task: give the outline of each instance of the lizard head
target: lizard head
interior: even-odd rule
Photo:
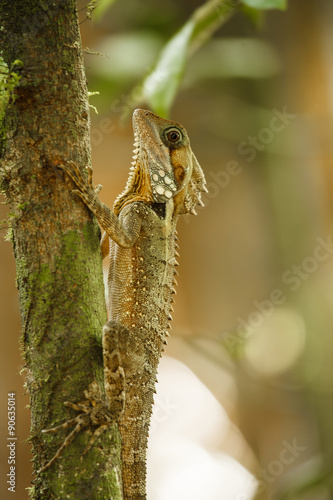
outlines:
[[[191,149],[187,133],[183,126],[176,122],[164,119],[149,111],[138,109],[133,114],[134,145],[133,160],[129,178],[124,192],[117,199],[114,206],[116,214],[125,205],[133,201],[144,201],[149,204],[158,203],[166,203],[173,198],[174,204],[174,211],[179,214],[195,213],[194,208],[198,203],[202,204],[201,197],[201,192],[206,191],[204,174]]]

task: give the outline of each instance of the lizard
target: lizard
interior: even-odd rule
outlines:
[[[207,191],[204,174],[191,148],[187,132],[180,123],[162,118],[150,111],[137,109],[133,112],[134,154],[129,176],[125,189],[116,199],[112,210],[99,200],[98,193],[102,186],[92,187],[92,170],[88,166],[88,181],[74,162],[57,162],[57,166],[64,170],[74,182],[75,192],[93,213],[104,231],[101,241],[102,258],[109,256],[108,289],[108,321],[103,330],[104,398],[94,381],[84,393],[88,404],[80,405],[67,402],[66,405],[79,412],[77,416],[61,425],[41,432],[55,432],[59,429],[75,425],[74,429],[67,437],[53,458],[38,471],[43,472],[59,457],[63,450],[84,427],[93,426],[97,427],[84,452],[85,454],[98,436],[111,425],[118,423],[122,442],[121,449],[123,494],[124,500],[146,500],[146,453],[150,419],[152,411],[158,363],[169,336],[168,330],[171,326],[172,303],[176,284],[178,248],[176,226],[180,215],[195,214],[195,205],[203,205],[200,194]]]

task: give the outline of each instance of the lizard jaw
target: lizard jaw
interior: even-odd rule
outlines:
[[[158,203],[165,203],[169,201],[179,189],[175,178],[172,164],[170,160],[170,153],[169,149],[163,142],[162,136],[163,130],[170,122],[170,125],[176,123],[161,118],[149,111],[138,109],[133,112],[134,149],[133,156],[132,167],[137,168],[139,163],[141,168],[146,170],[149,178],[153,200]]]

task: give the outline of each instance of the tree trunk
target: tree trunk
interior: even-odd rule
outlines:
[[[7,103],[11,85],[16,85],[9,99],[0,131],[1,160],[0,175],[1,187],[10,206],[10,234],[15,254],[22,323],[22,344],[30,396],[32,424],[31,429],[35,471],[53,456],[71,429],[65,429],[53,434],[41,435],[41,430],[60,424],[76,415],[75,411],[64,406],[64,400],[76,403],[84,399],[83,392],[94,379],[102,380],[100,340],[102,327],[106,319],[98,225],[86,207],[72,191],[73,184],[57,166],[59,161],[71,160],[82,167],[90,164],[89,111],[76,4],[75,0],[2,0],[0,4],[0,45],[3,59],[8,66],[7,85],[1,92],[2,105]],[[91,450],[82,458],[82,453],[89,440],[89,431],[81,431],[50,468],[35,479],[31,496],[36,499],[120,499],[120,441],[117,429],[102,434]]]

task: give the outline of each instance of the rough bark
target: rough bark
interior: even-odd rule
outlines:
[[[64,406],[63,401],[78,402],[83,399],[83,391],[95,377],[101,379],[101,355],[97,340],[106,319],[98,225],[81,201],[71,190],[73,184],[57,166],[58,161],[70,159],[82,167],[90,164],[89,112],[76,5],[75,0],[2,0],[0,4],[0,45],[3,60],[20,78],[5,113],[0,132],[1,146],[0,182],[10,208],[11,237],[15,254],[22,323],[22,344],[27,376],[27,385],[31,402],[31,429],[35,471],[52,457],[68,433],[69,429],[43,436],[39,431],[59,424],[75,415],[75,411]],[[81,455],[90,437],[88,432],[81,432],[48,471],[37,477],[32,488],[32,497],[36,499],[114,499],[121,498],[119,491],[119,438],[117,429],[104,434],[82,460]],[[15,60],[22,60],[22,65],[12,66]]]

